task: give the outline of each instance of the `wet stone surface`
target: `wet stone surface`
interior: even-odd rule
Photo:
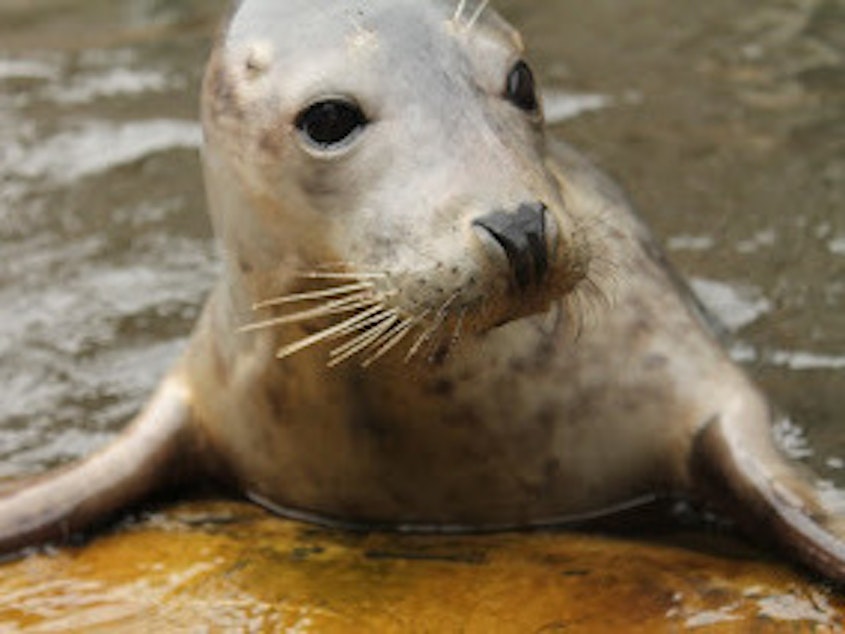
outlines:
[[[277,519],[245,504],[195,502],[176,506],[79,548],[33,557],[0,568],[0,629],[5,632],[215,631],[359,633],[618,632],[837,632],[842,630],[843,599],[821,586],[810,584],[799,574],[772,563],[734,543],[713,538],[699,551],[682,543],[683,538],[653,540],[572,533],[543,533],[464,537],[419,537],[331,532]]]

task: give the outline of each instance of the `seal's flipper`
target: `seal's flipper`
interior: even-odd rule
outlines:
[[[115,512],[186,476],[191,467],[184,458],[196,443],[190,423],[190,403],[188,389],[178,377],[171,377],[164,381],[146,407],[117,440],[89,458],[60,470],[13,485],[12,491],[0,493],[0,554],[51,541],[65,539],[71,534],[106,519]]]
[[[803,564],[840,585],[845,585],[845,519],[826,509],[809,482],[783,459],[776,465],[769,455],[763,458],[754,454],[757,443],[747,446],[726,434],[722,422],[716,418],[702,428],[695,440],[691,457],[691,471],[695,483],[711,502],[725,508],[751,536],[772,540]]]

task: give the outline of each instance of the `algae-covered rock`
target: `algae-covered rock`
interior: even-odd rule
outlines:
[[[760,556],[725,538],[691,541],[681,534],[654,541],[567,532],[518,533],[481,536],[418,536],[337,532],[282,520],[245,504],[214,502],[188,503],[97,538],[82,548],[66,548],[0,566],[0,632],[151,632],[434,633],[681,632],[841,632],[845,599],[777,561],[760,561]]]

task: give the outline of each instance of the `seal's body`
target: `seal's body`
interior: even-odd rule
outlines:
[[[349,2],[244,0],[235,11],[211,58],[203,91],[204,161],[211,216],[225,253],[224,271],[182,358],[146,409],[115,444],[87,461],[17,489],[0,501],[0,547],[8,550],[80,528],[175,481],[216,478],[277,512],[335,524],[415,530],[483,530],[557,523],[608,512],[660,493],[688,493],[719,501],[743,523],[756,523],[794,555],[836,580],[845,580],[845,551],[840,526],[772,444],[767,402],[720,348],[706,321],[618,190],[574,151],[544,138],[540,103],[516,33],[482,3],[401,0],[354,0]]]

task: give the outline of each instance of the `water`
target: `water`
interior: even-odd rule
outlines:
[[[781,431],[792,451],[811,463],[823,479],[845,487],[845,437],[841,425],[845,399],[845,0],[774,0],[745,5],[739,14],[732,0],[617,0],[520,2],[500,1],[502,11],[521,26],[546,93],[554,134],[571,141],[623,182],[694,287],[735,331],[734,353],[792,417]],[[197,158],[196,94],[210,36],[225,3],[220,0],[0,0],[0,477],[40,470],[85,454],[114,435],[142,402],[180,349],[215,274],[216,259],[206,218]]]
[[[0,2],[0,359],[0,386],[0,476],[40,469],[83,455],[112,436],[142,402],[183,343],[214,274],[215,260],[206,219],[196,156],[201,136],[195,117],[198,84],[210,33],[222,5],[205,2],[84,2]]]

